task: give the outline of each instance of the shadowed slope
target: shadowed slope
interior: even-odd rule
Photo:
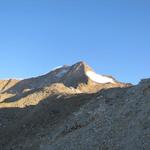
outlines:
[[[0,111],[1,126],[0,131],[0,148],[4,150],[24,150],[28,149],[35,150],[59,150],[74,149],[72,150],[81,149],[91,150],[102,149],[113,150],[120,149],[125,150],[129,149],[134,150],[148,149],[150,146],[149,140],[150,132],[150,122],[149,118],[150,112],[150,80],[143,80],[139,85],[131,87],[106,89],[94,94],[89,94],[65,95],[57,94],[51,95],[45,99],[41,100],[37,105],[23,108],[1,108]]]

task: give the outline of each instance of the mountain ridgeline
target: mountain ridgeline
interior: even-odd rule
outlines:
[[[57,68],[44,75],[32,78],[21,80],[15,80],[11,79],[2,81],[1,79],[0,84],[0,91],[15,93],[21,93],[27,90],[33,90],[42,88],[50,86],[53,84],[62,84],[66,87],[70,88],[80,89],[82,93],[82,88],[79,87],[82,85],[85,87],[87,87],[87,91],[87,92],[91,92],[88,89],[91,85],[93,91],[97,90],[106,84],[109,86],[128,86],[129,84],[122,83],[117,81],[117,80],[110,76],[103,75],[99,75],[94,72],[86,63],[82,62],[79,62],[71,66],[64,65],[64,66]],[[96,88],[97,89],[93,89],[94,85]]]
[[[66,65],[56,68],[44,75],[32,78],[20,80],[14,79],[4,80],[0,80],[0,150],[142,150],[148,150],[150,146],[150,79],[143,79],[138,85],[134,85],[118,81],[110,75],[103,75],[95,73],[93,69],[84,62],[79,62],[71,66]]]

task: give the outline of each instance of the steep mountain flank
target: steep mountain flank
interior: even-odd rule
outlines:
[[[20,108],[1,108],[0,111],[1,124],[0,133],[0,148],[4,150],[24,150],[28,149],[35,150],[69,150],[71,149],[76,150],[80,149],[93,150],[101,149],[108,150],[142,150],[140,149],[148,150],[150,146],[150,83],[150,79],[142,80],[137,86],[105,89],[93,94],[66,94],[68,95],[57,94],[51,95],[40,101],[37,105]]]
[[[34,105],[38,104],[41,100],[53,94],[57,94],[60,93],[64,95],[67,94],[91,93],[94,93],[102,89],[105,89],[115,87],[127,87],[132,85],[128,84],[127,84],[119,82],[111,76],[101,75],[96,74],[85,62],[79,62],[71,66],[66,65],[57,68],[44,75],[32,78],[21,80],[1,80],[0,83],[0,101],[1,103],[0,108],[3,107],[25,107],[30,105]]]
[[[142,150],[148,150],[150,146],[150,79],[142,80],[139,84],[134,86],[130,84],[123,83],[118,81],[112,77],[107,75],[100,75],[96,73],[84,62],[79,62],[71,66],[66,65],[55,69],[48,73],[48,74],[33,78],[21,80],[0,80],[0,150]]]
[[[16,85],[19,81],[20,80],[14,79],[11,79],[7,80],[0,80],[0,92],[4,91]]]
[[[63,85],[70,88],[76,88],[76,89],[80,87],[81,93],[82,91],[81,87],[83,86],[87,87],[87,90],[90,86],[95,87],[100,87],[106,84],[109,86],[111,85],[112,87],[121,86],[128,86],[127,84],[119,82],[117,80],[110,76],[103,75],[99,75],[94,72],[91,67],[90,67],[84,62],[79,62],[71,66],[64,65],[64,66],[57,68],[44,75],[32,78],[21,80],[11,80],[0,81],[0,91],[2,92],[6,92],[16,94],[18,94],[31,90],[39,89],[48,86],[50,86],[55,83],[65,84]],[[85,89],[84,87],[84,91],[85,93]]]

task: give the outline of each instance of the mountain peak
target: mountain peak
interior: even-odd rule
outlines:
[[[77,63],[73,65],[75,70],[82,70],[86,76],[87,78],[88,76],[88,79],[92,80],[94,82],[101,84],[109,83],[113,83],[113,84],[117,82],[114,78],[110,76],[102,75],[98,74],[95,72],[94,71],[91,67],[87,65],[88,64],[82,61],[78,62]]]
[[[80,69],[84,71],[85,72],[91,70],[93,70],[87,63],[83,61],[80,61],[78,62],[73,65],[72,65],[74,69],[78,69],[79,70]]]
[[[17,82],[18,83],[11,87],[10,86],[8,86],[9,83],[9,81],[5,83],[7,83],[7,87],[5,86],[6,88],[1,88],[7,90],[7,91],[12,91],[13,93],[20,93],[29,88],[29,90],[36,90],[36,89],[44,88],[44,87],[51,86],[52,84],[58,83],[63,84],[63,85],[68,88],[71,88],[71,87],[77,89],[77,88],[80,88],[81,92],[89,91],[90,88],[90,92],[96,91],[103,88],[104,86],[105,88],[114,87],[115,86],[125,86],[127,84],[121,83],[116,80],[112,77],[111,76],[101,75],[94,72],[94,70],[83,61],[80,61],[76,63],[71,66],[68,66],[68,65],[59,66],[59,67],[54,68],[53,70],[46,74],[41,76],[35,77],[34,78],[25,79]],[[9,89],[7,89],[7,87],[9,87]]]
[[[74,64],[75,65],[84,66],[88,66],[86,62],[82,61],[80,61]]]

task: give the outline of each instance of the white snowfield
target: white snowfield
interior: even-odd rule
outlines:
[[[115,83],[115,82],[112,78],[101,75],[94,73],[96,72],[91,71],[87,71],[86,74],[90,79],[98,83]]]

